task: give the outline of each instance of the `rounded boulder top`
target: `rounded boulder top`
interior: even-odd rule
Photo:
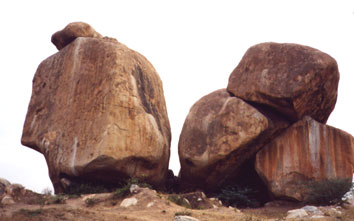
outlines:
[[[296,121],[307,115],[322,123],[326,122],[336,103],[339,77],[339,73],[336,61],[329,55],[311,47],[295,44],[285,43],[283,44],[270,42],[258,44],[249,48],[238,65],[231,74],[229,80],[227,90],[234,95],[247,101],[264,104],[273,108],[293,120]]]
[[[77,38],[80,37],[102,38],[102,35],[95,31],[89,24],[82,22],[73,22],[69,24],[68,24],[65,28],[53,34],[51,38],[51,42],[55,45],[58,50],[60,50],[73,41]]]

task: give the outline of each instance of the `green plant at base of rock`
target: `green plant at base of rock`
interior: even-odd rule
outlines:
[[[309,204],[320,205],[330,205],[340,203],[344,203],[343,199],[341,198],[345,195],[344,194],[348,192],[352,186],[353,185],[350,179],[327,179],[329,180],[311,181],[307,182],[304,184],[308,191],[307,194],[305,202]]]
[[[93,198],[89,198],[85,200],[85,204],[87,207],[91,207],[98,203],[98,200]]]
[[[184,206],[183,207],[191,209],[192,208],[188,201],[183,197],[176,194],[172,194],[167,197],[168,200],[180,206]]]
[[[135,178],[130,178],[132,179],[128,179],[122,187],[116,189],[113,194],[112,198],[115,199],[121,198],[126,196],[130,194],[130,189],[131,185],[135,184],[139,186],[139,187],[152,189],[152,186],[146,183],[142,182]]]
[[[258,193],[250,188],[235,186],[228,186],[224,188],[220,190],[220,192],[216,197],[224,203],[222,204],[228,205],[226,206],[241,207],[259,207],[261,203],[257,201],[254,196]]]
[[[51,198],[52,203],[55,204],[64,204],[66,201],[67,197],[65,195],[61,194],[58,194],[54,196]]]
[[[122,198],[128,196],[130,193],[130,185],[125,185],[127,186],[124,186],[120,188],[116,189],[116,190],[113,194],[112,198],[115,199]]]
[[[88,183],[74,183],[68,187],[67,194],[74,195],[86,194],[101,193],[110,192],[110,190],[104,186],[104,185],[87,182]]]

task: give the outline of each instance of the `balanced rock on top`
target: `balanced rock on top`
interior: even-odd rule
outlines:
[[[307,115],[322,123],[326,122],[336,103],[339,74],[336,61],[328,55],[316,49],[305,46],[294,44],[262,43],[249,48],[238,65],[231,74],[228,83],[227,90],[234,95],[247,101],[268,105],[287,116],[294,121],[296,121]]]
[[[95,31],[89,24],[82,22],[74,22],[69,24],[63,29],[53,34],[51,39],[52,43],[56,46],[58,50],[60,50],[73,41],[77,38],[80,37],[102,38],[102,35]]]
[[[73,31],[75,38],[70,44],[68,40],[60,51],[43,61],[39,66],[34,77],[32,94],[22,134],[22,144],[40,152],[45,156],[48,165],[50,177],[56,192],[65,192],[69,184],[73,181],[88,181],[113,184],[118,183],[127,178],[134,177],[154,185],[162,185],[167,175],[170,151],[171,132],[164,97],[161,79],[151,64],[145,57],[115,40],[104,38],[90,37],[95,35],[89,27],[89,34],[84,37],[77,36],[78,32]],[[64,36],[65,40],[67,34],[58,34],[59,38]],[[74,27],[71,23],[68,27]]]

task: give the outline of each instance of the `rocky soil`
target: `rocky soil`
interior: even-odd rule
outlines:
[[[207,198],[203,192],[196,192],[185,194],[171,194],[161,193],[151,189],[143,188],[133,184],[125,194],[121,195],[119,191],[108,193],[73,195],[62,195],[40,194],[24,189],[21,185],[15,184],[10,184],[5,189],[1,197],[0,210],[0,220],[22,221],[33,220],[127,220],[162,220],[203,220],[207,221],[220,220],[301,220],[354,220],[354,204],[349,203],[342,206],[330,206],[322,207],[306,206],[294,203],[275,201],[268,203],[263,207],[250,209],[252,208],[241,209],[224,206],[217,198]]]

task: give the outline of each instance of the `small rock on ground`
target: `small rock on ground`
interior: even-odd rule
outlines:
[[[136,198],[127,198],[123,200],[120,205],[121,207],[125,207],[125,208],[136,205],[138,201]]]
[[[174,220],[172,221],[199,221],[199,220],[193,217],[187,216],[175,216]]]
[[[295,209],[293,210],[289,210],[286,219],[289,219],[302,218],[309,215],[308,214],[304,209]]]

